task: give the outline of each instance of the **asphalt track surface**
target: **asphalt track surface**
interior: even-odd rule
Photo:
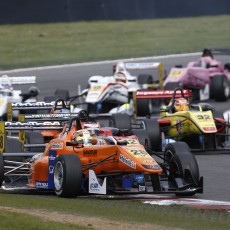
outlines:
[[[78,93],[78,85],[82,85],[82,89],[86,87],[88,78],[93,75],[99,75],[106,76],[112,75],[112,65],[118,61],[106,61],[104,62],[87,63],[68,65],[37,68],[23,69],[1,72],[0,74],[7,74],[10,76],[37,76],[37,85],[40,90],[40,95],[39,99],[42,100],[44,96],[52,95],[56,89],[68,89],[72,97]],[[193,198],[230,202],[230,150],[224,153],[216,152],[199,154],[195,155],[199,165],[200,173],[204,178],[204,193],[193,196]],[[169,71],[172,66],[179,65],[187,66],[186,65],[189,61],[193,61],[200,57],[200,53],[178,56],[176,55],[147,58],[142,58],[141,61],[147,62],[151,61],[163,63],[165,71]],[[220,111],[224,111],[230,108],[230,100],[227,102],[220,102],[208,101],[211,103]],[[230,61],[230,56],[225,56],[215,55],[216,58],[225,63]]]

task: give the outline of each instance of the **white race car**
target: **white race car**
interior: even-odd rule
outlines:
[[[9,77],[6,75],[2,75],[0,78],[0,119],[2,120],[6,120],[7,116],[7,111],[8,103],[16,102],[35,101],[36,101],[36,96],[38,95],[39,91],[37,87],[35,86],[31,86],[28,91],[24,93],[23,94],[21,90],[14,90],[13,85],[26,84],[35,84],[36,82],[36,77],[34,76],[11,77]],[[12,115],[12,118],[16,118],[18,115],[18,111],[14,111]]]
[[[109,113],[117,112],[117,109],[113,108],[117,108],[125,104],[129,104],[133,97],[133,93],[140,89],[162,89],[163,85],[163,65],[160,63],[130,63],[118,62],[114,67],[114,76],[91,76],[88,81],[89,87],[83,91],[76,97],[72,97],[72,99],[79,97],[79,95],[85,95],[85,99],[84,103],[87,105],[87,109],[89,113]],[[132,75],[129,71],[132,70],[144,70],[147,72],[148,69],[151,73],[147,73],[136,75]],[[157,78],[152,75],[154,69],[158,70],[157,74]],[[78,106],[77,106],[74,112],[78,112]]]

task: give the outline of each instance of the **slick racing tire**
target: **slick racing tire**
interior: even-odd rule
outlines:
[[[131,118],[128,114],[124,114],[118,113],[116,114],[112,114],[109,121],[109,125],[110,127],[114,127],[122,130],[131,130]]]
[[[72,198],[77,197],[80,193],[81,189],[82,177],[82,166],[80,160],[78,156],[74,154],[62,154],[57,157],[56,160],[54,168],[54,189],[56,194],[61,197],[65,197]]]
[[[199,183],[199,170],[197,162],[194,156],[190,151],[190,149],[186,143],[182,142],[173,142],[175,143],[168,144],[165,149],[164,154],[164,158],[169,167],[169,177],[174,179],[173,180],[177,178],[182,178],[187,184],[191,184],[198,185]],[[195,194],[197,192],[191,191],[193,192],[188,192],[184,191],[186,192],[175,193],[176,195],[181,196],[190,196]]]
[[[4,180],[4,161],[3,156],[4,155],[0,154],[0,187],[1,187]]]
[[[225,75],[215,75],[217,76],[213,76],[212,81],[212,90],[213,98],[217,101],[227,101],[229,97],[230,93],[229,83]]]
[[[151,99],[136,99],[136,108],[137,116],[144,116],[151,115],[152,110],[152,106]]]
[[[153,77],[151,75],[145,74],[142,74],[138,75],[138,84],[142,85],[145,84],[152,84],[153,82]]]
[[[150,140],[151,147],[153,151],[157,151],[161,149],[161,138],[160,127],[156,119],[150,118],[152,119],[143,119],[142,121],[143,129],[147,130],[148,136]]]

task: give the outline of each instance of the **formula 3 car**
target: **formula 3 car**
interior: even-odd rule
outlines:
[[[28,91],[24,93],[23,94],[21,90],[14,90],[13,85],[35,84],[36,82],[36,77],[34,76],[13,77],[8,77],[7,75],[4,75],[0,77],[0,116],[1,120],[6,120],[7,118],[7,107],[8,103],[16,102],[35,101],[36,101],[36,96],[38,95],[39,91],[37,87],[35,86],[31,86]],[[18,116],[18,112],[15,112],[11,115],[15,118]]]
[[[191,91],[180,88],[176,88],[175,90],[157,90],[153,91],[149,90],[143,90],[137,91],[136,97],[137,101],[154,99],[159,100],[167,98],[171,98],[169,105],[162,105],[159,111],[159,116],[151,119],[156,120],[160,128],[160,132],[157,136],[163,133],[167,139],[168,138],[179,141],[183,141],[187,143],[193,150],[224,150],[229,145],[228,130],[229,125],[224,119],[223,114],[215,110],[213,106],[207,103],[190,104],[187,98],[191,97]],[[180,106],[176,104],[179,97],[183,102],[185,107],[181,107],[181,110],[175,110],[175,106]],[[156,124],[154,127],[150,128],[150,123],[147,128],[154,130],[159,129]]]
[[[163,65],[160,63],[130,63],[118,62],[114,68],[114,76],[91,76],[88,81],[88,88],[79,93],[76,97],[72,97],[69,99],[73,101],[80,96],[85,95],[85,100],[80,102],[83,103],[87,106],[86,110],[90,113],[108,113],[114,111],[111,109],[121,106],[121,105],[129,103],[132,98],[133,92],[139,89],[145,89],[149,88],[154,89],[162,89],[163,85]],[[137,76],[131,75],[130,70],[138,70],[151,71],[151,74],[155,69],[157,72],[157,80],[150,74],[140,74]],[[77,112],[78,107],[79,103],[74,103],[76,104],[74,112]]]
[[[199,60],[188,63],[186,67],[177,66],[172,68],[164,82],[164,89],[172,90],[177,87],[181,87],[185,89],[189,89],[193,91],[193,100],[206,100],[212,98],[218,101],[225,101],[229,98],[230,92],[229,85],[230,87],[230,63],[223,64],[214,58],[211,50],[207,49],[204,49],[202,56]]]
[[[32,157],[25,152],[10,154],[3,151],[4,143],[1,144],[0,165],[0,184],[5,190],[6,188],[45,190],[54,191],[58,196],[65,197],[75,197],[82,194],[120,194],[171,193],[181,196],[188,195],[188,196],[203,192],[203,179],[199,174],[198,166],[195,158],[186,144],[182,142],[172,143],[166,146],[163,157],[161,161],[157,161],[148,154],[143,145],[140,145],[135,136],[125,137],[121,140],[116,140],[113,136],[99,137],[93,137],[85,130],[81,128],[81,121],[77,118],[72,118],[64,128],[61,135],[57,138],[50,141],[47,145],[46,150],[42,153]],[[11,157],[16,155],[19,156],[27,157],[25,161],[13,161]],[[4,123],[1,123],[1,136],[0,140],[4,140]]]

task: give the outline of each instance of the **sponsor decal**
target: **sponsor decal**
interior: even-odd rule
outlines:
[[[54,187],[54,168],[56,156],[56,150],[51,150],[49,151],[48,166],[48,183],[47,188],[49,189],[53,189]]]
[[[48,182],[40,181],[36,181],[35,184],[37,188],[48,188]]]
[[[52,147],[50,148],[55,149],[63,149],[63,142],[52,142]]]
[[[132,168],[136,169],[136,163],[130,159],[125,157],[124,155],[120,154],[119,158],[120,160],[121,161],[125,164]]]
[[[139,185],[138,188],[139,192],[144,192],[146,188],[144,187],[146,186],[143,186]]]
[[[61,118],[77,116],[79,114],[77,113],[56,113],[52,114],[31,114],[25,115],[26,120],[27,119],[32,118]]]
[[[105,180],[100,179],[101,182],[103,182],[102,185],[100,185],[95,173],[93,170],[89,170],[89,193],[104,194],[106,194],[106,178],[103,179]]]
[[[92,154],[97,154],[97,150],[85,150],[84,149],[83,154],[87,155]]]
[[[214,127],[203,127],[203,130],[206,131],[216,131],[216,128]]]
[[[97,193],[101,190],[100,189],[99,185],[100,187],[99,183],[95,182],[97,183],[91,183],[90,186],[90,190]]]
[[[125,67],[128,69],[145,69],[154,68],[158,68],[160,64],[161,63],[154,62],[152,63],[125,63]]]
[[[184,73],[180,70],[175,70],[171,71],[171,72],[169,76],[172,77],[176,77],[174,78],[181,76],[182,73]]]
[[[41,122],[32,121],[26,122],[13,122],[7,121],[9,122],[5,122],[5,126],[60,126],[60,122],[55,121],[53,122],[47,122],[49,121]]]
[[[155,162],[155,160],[150,159],[148,160],[144,160],[141,162],[145,163],[148,163]]]
[[[167,98],[172,97],[173,93],[174,95],[174,90],[138,90],[136,93],[136,97],[139,98]],[[191,95],[191,91],[189,90],[183,90],[184,96],[186,97],[190,97]],[[176,97],[180,97],[181,96],[181,92],[179,91],[176,92]]]
[[[12,107],[37,107],[35,106],[40,107],[48,107],[53,106],[55,105],[55,101],[49,103],[45,102],[32,102],[16,103],[12,103]]]
[[[101,85],[95,86],[97,85],[93,86],[90,88],[90,90],[95,91],[99,91],[103,89],[105,87]]]

